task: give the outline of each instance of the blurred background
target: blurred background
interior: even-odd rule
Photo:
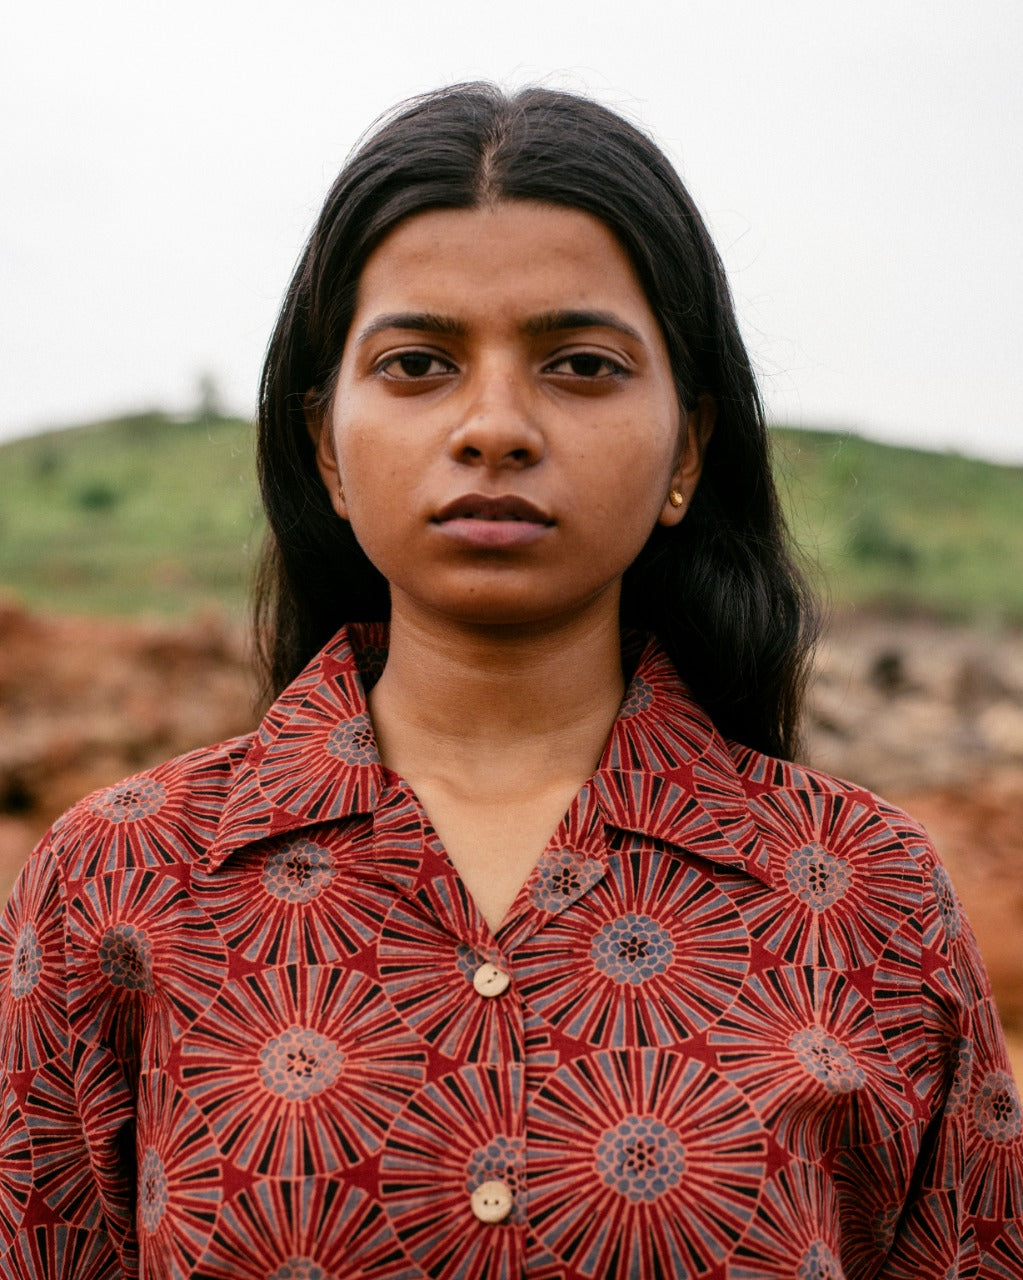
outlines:
[[[333,176],[370,121],[398,100],[444,83],[480,77],[580,90],[601,99],[655,135],[673,158],[705,214],[724,258],[775,431],[777,469],[790,519],[833,615],[811,700],[806,753],[812,763],[879,789],[930,826],[978,930],[1009,1031],[1023,1038],[1023,665],[1023,364],[1015,352],[1023,318],[1023,263],[1016,227],[1023,177],[1015,152],[1023,121],[1023,8],[1015,1],[706,2],[424,4],[294,0],[287,6],[220,0],[40,1],[8,13],[0,56],[0,172],[0,728],[0,898],[44,826],[84,792],[175,753],[252,727],[254,710],[246,660],[245,597],[261,526],[254,490],[251,421],[262,354],[292,267]]]

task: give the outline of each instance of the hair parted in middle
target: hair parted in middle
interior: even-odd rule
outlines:
[[[658,525],[623,581],[622,626],[656,633],[692,692],[726,737],[778,756],[792,756],[817,617],[812,598],[793,559],[770,468],[769,443],[756,382],[737,324],[723,266],[701,217],[671,163],[647,136],[620,116],[585,96],[532,87],[510,95],[486,83],[452,86],[400,105],[369,134],[335,180],[296,269],[268,348],[261,385],[258,439],[260,485],[269,525],[257,582],[255,631],[267,696],[277,695],[344,623],[389,617],[388,584],[363,553],[349,524],[336,516],[318,471],[306,423],[307,407],[328,409],[356,303],[361,270],[376,246],[402,221],[428,209],[467,209],[510,200],[534,201],[584,211],[608,226],[626,250],[664,335],[679,403],[687,411],[704,395],[716,402],[716,425],[705,454],[703,473],[683,521],[673,529]]]

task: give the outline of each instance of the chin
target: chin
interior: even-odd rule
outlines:
[[[499,628],[511,633],[517,630],[544,630],[579,621],[589,615],[596,621],[603,621],[608,614],[612,614],[617,625],[620,592],[604,588],[582,598],[545,600],[510,598],[507,593],[475,593],[468,599],[425,602],[426,608],[440,619],[454,626],[470,628]]]

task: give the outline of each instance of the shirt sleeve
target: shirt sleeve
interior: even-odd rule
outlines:
[[[67,957],[66,898],[54,835],[39,846],[24,868],[0,922],[0,1275],[5,1280],[42,1280],[69,1275],[78,1280],[117,1280],[137,1274],[128,1181],[124,1176],[125,1155],[130,1151],[133,1107],[121,1067],[110,1048],[73,1032],[68,1012],[70,997]]]
[[[900,1219],[890,1253],[878,1280],[930,1275],[969,1276],[981,1280],[1023,1280],[1023,1112],[989,982],[976,941],[944,869],[928,847],[929,889],[923,909],[921,1010],[931,1048],[927,1070],[940,1103],[923,1138],[912,1193]]]

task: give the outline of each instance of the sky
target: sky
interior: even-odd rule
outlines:
[[[1018,0],[699,0],[519,0],[515,3],[317,0],[36,0],[7,9],[0,67],[0,438],[154,406],[181,413],[195,406],[201,377],[213,377],[226,408],[252,414],[263,352],[292,268],[329,184],[355,142],[380,112],[412,94],[458,80],[489,77],[509,87],[537,82],[590,94],[627,115],[656,137],[682,172],[721,250],[770,415],[774,420],[855,431],[889,441],[1023,463],[1023,256],[1017,224],[1023,204],[1023,75],[1023,7]]]

